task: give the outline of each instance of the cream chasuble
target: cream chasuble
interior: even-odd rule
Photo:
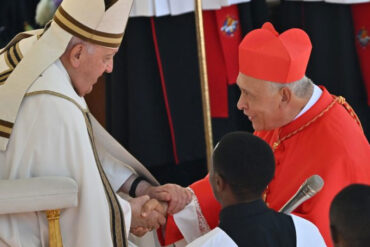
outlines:
[[[33,83],[22,103],[6,151],[0,153],[0,179],[16,179],[47,176],[61,176],[70,177],[78,183],[79,195],[78,207],[74,208],[62,209],[60,223],[64,246],[114,246],[112,240],[115,236],[111,232],[111,219],[116,220],[110,213],[110,204],[107,199],[106,193],[95,157],[97,153],[105,175],[110,184],[113,194],[122,185],[131,174],[136,173],[147,178],[153,185],[158,183],[143,166],[110,136],[89,113],[89,123],[86,122],[87,107],[83,98],[78,96],[72,86],[67,73],[58,59]],[[0,215],[0,246],[25,246],[29,247],[38,246],[48,246],[48,226],[44,212],[5,215]],[[129,203],[117,196],[117,205],[123,213],[126,227],[126,238],[130,227],[131,217],[131,211]],[[87,126],[91,123],[94,142],[96,146],[96,154],[91,143]]]

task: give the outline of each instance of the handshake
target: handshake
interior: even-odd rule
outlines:
[[[192,193],[187,189],[175,184],[167,184],[160,186],[151,186],[149,184],[143,188],[141,192],[141,196],[132,199],[130,203],[132,211],[132,219],[130,232],[137,236],[142,236],[148,232],[158,228],[166,223],[166,218],[167,214],[174,214],[182,210],[192,199]]]

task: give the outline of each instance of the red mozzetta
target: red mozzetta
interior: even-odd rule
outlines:
[[[285,126],[274,130],[254,132],[257,136],[261,137],[275,149],[276,169],[275,175],[266,192],[268,205],[275,210],[279,210],[295,193],[306,179],[312,175],[317,174],[324,178],[325,184],[321,192],[298,207],[294,213],[312,222],[318,227],[328,246],[332,246],[329,227],[329,207],[334,196],[342,189],[349,184],[354,183],[370,184],[370,147],[355,114],[348,104],[341,98],[333,97],[326,89],[322,87],[323,92],[316,104],[300,117]],[[207,177],[189,186],[194,190],[203,213],[211,228],[217,225],[220,206],[214,197]],[[171,216],[167,222],[165,240],[166,245],[177,241],[183,238]],[[280,145],[275,145],[280,139]]]

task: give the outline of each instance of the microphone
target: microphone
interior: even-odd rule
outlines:
[[[313,175],[304,182],[299,189],[295,194],[295,195],[278,211],[283,213],[288,214],[295,210],[297,207],[320,191],[324,185],[324,182],[322,178],[318,175]]]

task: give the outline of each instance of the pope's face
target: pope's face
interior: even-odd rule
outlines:
[[[237,84],[241,90],[241,94],[239,100],[237,104],[238,109],[243,111],[243,112],[248,118],[252,123],[253,128],[257,131],[264,130],[269,130],[274,129],[281,126],[280,125],[282,117],[282,113],[279,106],[281,98],[278,90],[273,88],[268,82],[250,77],[243,74],[239,73],[237,80]]]
[[[97,83],[98,79],[104,72],[111,73],[113,69],[113,58],[119,49],[115,48],[109,48],[96,45],[92,45],[91,47],[85,47],[81,55],[81,63],[78,69],[78,73],[74,81],[74,86],[76,90],[80,96],[84,96],[92,91],[93,85]],[[91,50],[88,49],[91,48]]]

